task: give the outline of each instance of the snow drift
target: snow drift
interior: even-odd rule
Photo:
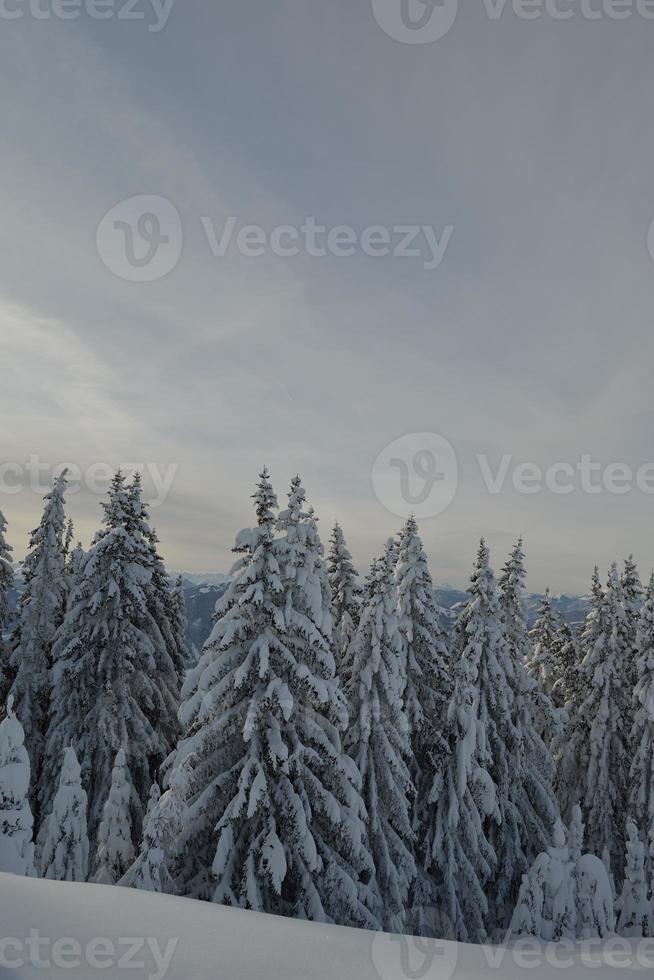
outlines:
[[[625,967],[651,977],[654,966],[654,944],[651,939],[632,944],[623,939],[573,945],[541,946],[533,940],[522,941],[509,948],[494,948],[408,938],[298,921],[117,887],[40,880],[0,874],[0,976],[2,980],[47,978],[53,980],[144,978],[151,980],[217,980],[410,980],[475,980],[495,976],[500,980],[512,980],[528,972],[533,980],[554,980],[566,974],[578,980],[588,972],[589,980],[607,980],[623,976]]]

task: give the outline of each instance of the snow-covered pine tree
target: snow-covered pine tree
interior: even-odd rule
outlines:
[[[75,587],[77,577],[83,570],[84,563],[86,558],[86,554],[80,541],[70,550],[68,555],[67,570],[70,586],[70,593]]]
[[[613,899],[610,882],[604,865],[600,859],[588,853],[574,858],[566,842],[566,834],[562,823],[558,822],[554,832],[554,843],[538,856],[528,873],[524,875],[516,907],[510,924],[509,935],[531,935],[547,941],[602,938],[614,931]]]
[[[624,856],[624,831],[627,813],[629,759],[628,745],[631,720],[630,654],[625,611],[619,575],[615,563],[611,568],[606,589],[600,603],[590,611],[582,637],[584,657],[580,670],[585,695],[579,707],[578,717],[572,716],[568,741],[575,751],[573,759],[577,768],[567,779],[568,792],[576,792],[568,797],[568,807],[581,798],[585,818],[587,845],[590,854],[601,855],[605,848],[609,849],[613,873],[621,875]]]
[[[622,892],[617,904],[619,915],[617,931],[620,935],[627,937],[649,937],[652,911],[652,904],[648,895],[649,889],[645,869],[645,847],[640,837],[637,826],[629,819],[626,826],[626,857]]]
[[[149,580],[144,583],[148,611],[152,622],[158,630],[162,642],[155,642],[155,656],[156,660],[155,679],[161,695],[161,708],[158,720],[159,732],[170,746],[175,745],[179,735],[178,713],[180,701],[180,689],[184,679],[189,656],[185,636],[185,623],[180,620],[181,610],[176,599],[162,558],[158,551],[159,540],[155,529],[150,526],[148,508],[142,498],[142,475],[137,471],[128,490],[131,518],[127,525],[128,531],[144,540],[149,549],[148,562],[151,571]]]
[[[133,498],[120,471],[112,480],[108,502],[103,503],[104,527],[97,533],[76,582],[64,620],[54,643],[53,689],[44,773],[40,789],[42,811],[47,814],[56,785],[59,763],[65,747],[73,746],[80,761],[89,804],[88,819],[92,874],[97,847],[97,831],[109,793],[115,756],[125,746],[129,780],[133,788],[131,825],[134,844],[140,839],[142,819],[149,792],[159,767],[172,751],[170,719],[176,676],[162,678],[164,667],[170,663],[165,643],[148,605],[154,565],[151,547],[135,517]]]
[[[170,894],[179,893],[168,865],[176,851],[176,844],[184,829],[188,814],[187,804],[188,792],[188,766],[180,766],[171,770],[168,789],[160,796],[151,793],[151,805],[144,821],[143,836],[137,858],[117,884],[126,887],[132,887],[142,890]]]
[[[547,589],[540,603],[536,620],[530,634],[532,642],[532,652],[527,661],[527,672],[538,684],[541,690],[551,698],[556,684],[559,679],[559,664],[555,653],[560,624],[560,616],[552,607],[549,590]]]
[[[631,685],[635,685],[638,674],[637,662],[638,656],[638,632],[644,591],[640,579],[637,566],[631,554],[624,562],[624,568],[621,578],[622,593],[626,619],[626,633],[629,650],[631,667]]]
[[[315,524],[301,513],[303,494],[299,485],[294,485],[281,538],[275,534],[277,501],[265,468],[254,495],[258,526],[238,533],[235,551],[243,555],[233,568],[231,584],[217,607],[217,620],[198,666],[188,675],[180,717],[186,734],[176,753],[174,768],[188,767],[188,818],[177,846],[180,892],[236,906],[306,918],[352,924],[375,924],[363,903],[359,877],[373,872],[363,844],[365,810],[357,788],[357,770],[341,749],[340,731],[347,725],[347,712],[335,675],[334,659],[326,632],[332,614],[322,600],[325,573],[320,555],[307,546],[315,534]]]
[[[135,856],[133,844],[132,823],[132,807],[134,792],[130,779],[125,750],[121,748],[116,755],[112,772],[109,794],[104,805],[102,818],[97,835],[97,854],[95,864],[96,869],[94,881],[101,884],[114,884],[119,881],[131,865]]]
[[[359,623],[361,609],[362,593],[357,574],[340,525],[336,523],[333,529],[327,563],[334,615],[334,637],[337,674],[343,687],[347,686],[351,664],[348,654],[349,648]]]
[[[642,608],[637,641],[638,656],[637,661],[637,679],[634,691],[634,719],[630,737],[631,755],[629,811],[632,818],[642,830],[645,838],[654,845],[654,573],[652,573]],[[649,879],[654,884],[654,850],[647,855],[646,865]]]
[[[554,652],[557,663],[558,678],[553,687],[552,698],[556,707],[563,708],[569,705],[572,712],[582,694],[579,675],[580,660],[578,646],[575,636],[570,626],[562,616],[554,640]]]
[[[409,800],[414,794],[410,773],[414,766],[407,719],[403,710],[402,691],[405,685],[402,640],[398,629],[397,596],[394,579],[397,551],[394,542],[389,541],[383,557],[373,562],[368,583],[368,592],[352,647],[352,671],[347,692],[351,710],[350,726],[346,739],[346,746],[357,765],[362,781],[362,793],[368,815],[367,838],[375,869],[373,888],[376,917],[386,931],[398,933],[405,931],[408,898],[417,871],[413,854],[415,837],[411,824]]]
[[[505,751],[501,744],[506,735],[505,721],[509,715],[511,692],[505,673],[506,645],[496,584],[489,562],[489,552],[482,539],[469,588],[470,599],[456,622],[452,656],[454,688],[448,711],[448,738],[450,752],[444,772],[436,775],[430,796],[433,818],[427,834],[425,850],[426,867],[435,879],[434,893],[437,899],[433,932],[436,936],[463,941],[483,941],[487,936],[488,905],[485,890],[497,863],[496,854],[488,839],[490,829],[501,820],[496,782],[496,765],[506,763]],[[502,717],[501,732],[497,727],[498,708]]]
[[[68,748],[65,752],[58,789],[54,798],[52,810],[46,821],[40,860],[41,874],[44,878],[64,881],[85,882],[88,876],[89,844],[87,830],[87,796],[82,787],[80,767],[73,748]]]
[[[527,625],[524,553],[521,538],[515,546],[503,568],[499,581],[500,609],[505,643],[498,643],[499,665],[509,690],[508,714],[503,717],[504,706],[496,700],[494,723],[498,732],[505,731],[503,750],[507,753],[503,761],[496,750],[494,776],[498,790],[497,797],[502,823],[489,829],[489,839],[497,855],[496,873],[488,888],[492,897],[489,924],[493,930],[503,932],[508,926],[516,901],[522,876],[552,839],[559,816],[552,783],[554,771],[552,758],[540,735],[538,720],[545,719],[548,730],[558,731],[560,726],[558,714],[547,694],[538,690],[536,681],[527,674],[526,663],[532,646]],[[489,692],[488,705],[493,706],[493,694]]]
[[[509,930],[511,936],[529,935],[548,941],[575,940],[577,932],[577,905],[576,886],[574,874],[575,864],[566,841],[565,828],[558,822],[554,835],[554,844],[538,855],[529,871],[523,877],[515,910],[512,917]]]
[[[9,594],[14,585],[14,575],[11,557],[12,550],[5,538],[7,523],[3,514],[0,510],[0,719],[4,714],[4,708],[13,677],[13,673],[10,667],[10,647],[6,637],[11,618],[11,613],[9,601]]]
[[[415,519],[410,517],[400,535],[398,559],[395,572],[395,580],[398,599],[398,626],[403,645],[403,659],[406,666],[406,683],[403,701],[408,724],[411,749],[409,760],[410,777],[415,789],[412,811],[412,824],[416,837],[417,873],[410,900],[412,922],[407,923],[413,932],[428,933],[434,927],[421,912],[434,907],[433,880],[425,871],[425,855],[422,850],[428,837],[432,816],[430,793],[438,773],[442,772],[449,751],[445,735],[447,724],[447,711],[452,692],[448,643],[439,621],[432,580]]]
[[[180,685],[184,682],[186,668],[195,663],[190,648],[187,637],[187,608],[182,576],[178,575],[172,588],[170,612],[170,622],[174,647],[178,653],[178,657],[184,665],[184,674],[180,678]]]
[[[584,801],[590,736],[588,720],[580,711],[588,693],[583,662],[586,654],[593,646],[600,629],[599,625],[604,601],[604,591],[601,585],[598,567],[594,567],[591,582],[591,587],[588,597],[590,608],[587,614],[584,627],[579,638],[577,653],[578,667],[566,685],[566,698],[565,707],[567,718],[565,729],[553,742],[552,749],[556,767],[555,790],[564,820],[571,823],[573,806]]]
[[[11,667],[14,674],[11,689],[16,715],[23,727],[26,747],[30,757],[32,780],[30,795],[32,810],[38,824],[37,788],[41,781],[45,738],[48,722],[51,687],[50,672],[54,636],[63,619],[67,600],[67,578],[65,572],[64,538],[65,532],[64,496],[66,487],[66,478],[64,472],[56,481],[52,491],[46,495],[44,512],[39,527],[31,534],[28,553],[23,563],[24,590],[19,603],[17,626],[12,641]],[[57,781],[61,753],[55,769]]]
[[[24,731],[13,711],[13,700],[10,695],[6,707],[6,716],[0,724],[0,871],[25,876],[34,876],[33,820],[28,797],[30,782],[30,761],[25,745]]]

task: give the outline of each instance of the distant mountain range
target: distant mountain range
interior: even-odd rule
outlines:
[[[214,611],[217,600],[225,593],[229,582],[228,576],[219,573],[210,575],[191,575],[181,572],[187,608],[188,626],[187,639],[196,658],[211,631]],[[449,632],[455,619],[468,598],[467,593],[452,586],[445,584],[434,589],[443,627]],[[576,628],[584,621],[589,606],[587,597],[562,594],[551,598],[552,606],[560,612],[570,625]],[[543,595],[536,593],[527,595],[526,603],[529,628],[533,627]]]
[[[226,590],[229,583],[229,576],[222,573],[198,573],[174,572],[173,577],[182,576],[188,618],[187,639],[195,661],[211,631],[216,603]],[[449,632],[458,614],[468,598],[468,593],[448,584],[436,586],[434,592],[438,605],[443,627]],[[561,594],[551,597],[552,605],[572,627],[577,628],[583,623],[589,607],[587,596]],[[543,595],[536,593],[527,594],[526,602],[529,627],[533,626]],[[22,586],[19,569],[17,568],[16,588],[10,593],[10,605],[15,608]]]

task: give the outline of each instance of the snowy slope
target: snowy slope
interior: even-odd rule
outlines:
[[[547,957],[525,952],[525,962],[517,960],[515,951],[414,940],[289,920],[115,887],[33,880],[0,874],[0,962],[0,978],[61,980],[100,977],[110,980],[149,978],[159,980],[299,980],[427,980],[474,980],[495,975],[500,980],[517,980],[527,972],[533,980],[557,980],[563,969],[553,960],[551,946]],[[602,964],[601,944],[597,942],[589,950],[561,951],[561,962],[568,962],[566,973],[576,979],[589,973],[595,980],[607,980],[624,976],[625,954],[615,955],[615,968]],[[42,943],[38,952],[43,966],[31,965],[27,940],[34,929]],[[654,952],[650,951],[629,973],[652,976]],[[81,957],[74,945],[54,944],[65,937],[80,943]],[[10,969],[7,964],[20,956],[26,965]],[[541,966],[526,967],[537,958],[543,961]],[[125,957],[142,964],[130,967]],[[79,956],[80,966],[71,965]]]

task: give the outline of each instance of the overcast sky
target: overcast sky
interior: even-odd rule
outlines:
[[[32,454],[47,464],[151,463],[175,478],[165,501],[152,512],[169,566],[194,571],[227,571],[235,531],[251,522],[249,495],[261,465],[267,463],[280,498],[298,470],[327,537],[334,518],[341,521],[356,562],[362,569],[403,520],[384,506],[372,486],[373,462],[387,444],[410,433],[441,433],[458,457],[458,489],[448,509],[420,521],[435,580],[465,584],[480,534],[486,534],[498,567],[518,534],[524,535],[531,589],[584,590],[593,566],[634,552],[645,575],[654,561],[653,496],[635,487],[627,493],[519,493],[512,482],[515,463],[576,465],[585,452],[604,466],[622,460],[634,469],[654,458],[654,265],[646,243],[653,212],[654,20],[585,19],[574,2],[572,20],[522,19],[509,7],[495,20],[479,4],[463,3],[452,29],[435,43],[404,44],[381,29],[368,0],[177,1],[164,27],[146,0],[138,0],[145,19],[37,19],[22,0],[5,2],[23,16],[0,23],[1,134],[0,393],[3,462],[22,467]],[[445,249],[437,267],[421,232],[417,256],[372,256],[356,244],[353,255],[280,255],[212,254],[207,227],[219,236],[230,215],[236,224],[299,229],[308,215],[324,226],[383,227],[393,243],[397,226],[428,226]],[[182,235],[161,216],[173,267],[153,282],[131,281],[110,268],[128,233],[103,216],[119,202],[138,195],[158,195],[180,216]],[[40,497],[15,470],[4,472],[0,501],[18,557],[40,513]],[[87,489],[68,499],[80,536],[88,544],[99,519],[98,497]],[[494,473],[504,454],[512,457],[502,491],[489,493],[476,455],[483,454]],[[376,0],[378,18],[393,24],[396,0]]]

